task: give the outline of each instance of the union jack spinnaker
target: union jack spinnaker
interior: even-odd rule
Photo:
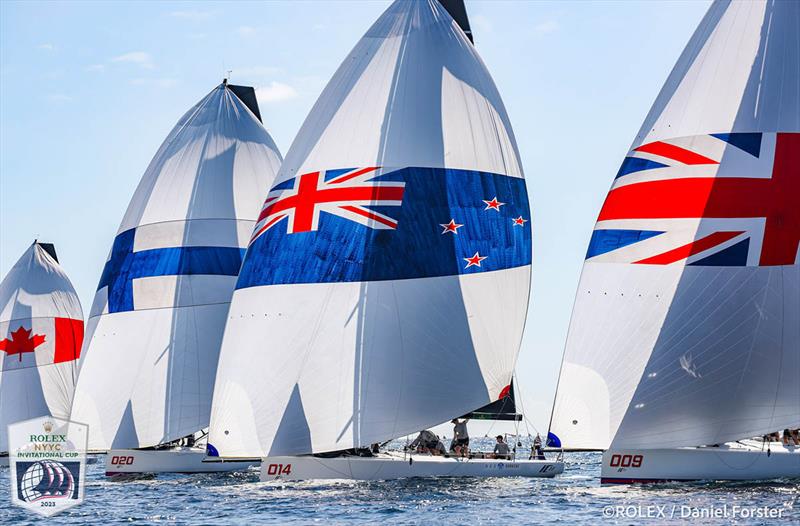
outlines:
[[[667,448],[720,444],[796,426],[800,420],[800,205],[800,56],[799,39],[800,3],[792,1],[714,1],[665,83],[614,179],[593,231],[574,306],[551,426],[566,448],[614,449]]]

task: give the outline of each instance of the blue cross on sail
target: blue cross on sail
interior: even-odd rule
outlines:
[[[230,86],[224,81],[184,115],[161,146],[145,172],[122,221],[98,285],[87,328],[87,343],[73,406],[72,418],[90,425],[89,448],[96,449],[148,447],[193,433],[208,425],[212,389],[227,310],[242,260],[265,194],[281,162],[281,154],[261,123],[252,88]]]
[[[113,244],[111,255],[104,268],[98,288],[108,287],[108,313],[134,311],[133,292],[133,282],[137,279],[161,276],[179,276],[198,275],[221,276],[237,276],[241,265],[245,249],[237,247],[214,247],[210,246],[192,247],[170,247],[150,249],[134,252],[133,248],[136,230],[132,229],[118,235]]]

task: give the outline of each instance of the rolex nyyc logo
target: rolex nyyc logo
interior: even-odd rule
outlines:
[[[84,499],[84,488],[88,426],[52,417],[41,417],[9,425],[8,429],[9,447],[9,462],[11,470],[11,495],[12,503],[45,516],[51,516],[81,503]]]

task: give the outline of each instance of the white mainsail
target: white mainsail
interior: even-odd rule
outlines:
[[[598,449],[699,446],[755,436],[800,424],[800,267],[797,259],[800,228],[800,2],[772,1],[716,1],[710,8],[668,78],[614,180],[595,227],[577,293],[550,429],[565,447]]]
[[[7,425],[48,414],[63,419],[68,418],[73,394],[84,329],[83,314],[79,300],[71,283],[55,258],[55,251],[52,245],[34,242],[11,269],[0,285],[0,355],[2,362],[0,369],[0,452],[8,451]]]
[[[76,391],[71,419],[90,425],[89,449],[148,447],[193,433],[208,425],[212,391],[226,314],[244,251],[264,196],[282,160],[279,151],[260,121],[225,82],[212,91],[182,117],[153,158],[136,191],[122,221],[101,278],[88,323],[87,342]]]
[[[496,87],[472,44],[437,0],[395,2],[365,34],[335,73],[301,128],[266,201],[243,264],[225,332],[214,394],[209,441],[223,457],[247,457],[332,451],[388,440],[467,413],[507,393],[519,348],[528,305],[531,253],[530,214],[522,169],[510,122]]]

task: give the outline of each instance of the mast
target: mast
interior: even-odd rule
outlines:
[[[225,82],[226,87],[233,92],[257,118],[259,122],[263,123],[254,88],[249,86],[233,85]]]
[[[440,2],[473,44],[474,44],[473,35],[469,22],[464,0],[439,0]]]
[[[57,263],[59,262],[55,248],[53,243],[42,243],[37,241],[36,243]]]

